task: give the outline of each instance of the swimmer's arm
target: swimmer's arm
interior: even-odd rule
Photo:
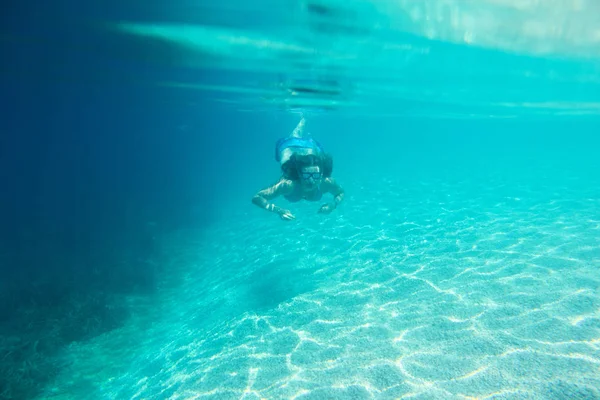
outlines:
[[[263,209],[281,214],[284,210],[270,202],[273,198],[291,193],[293,187],[293,183],[289,180],[283,179],[275,184],[258,192],[252,199],[252,203]]]
[[[344,189],[332,178],[326,178],[325,182],[326,184],[326,190],[334,196],[334,207],[336,207],[343,201],[344,197]]]

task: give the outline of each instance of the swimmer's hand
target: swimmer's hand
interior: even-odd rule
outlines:
[[[274,205],[272,207],[272,211],[273,211],[279,215],[282,220],[290,221],[295,219],[295,217],[290,211]]]
[[[279,214],[281,219],[284,220],[288,221],[296,219],[295,218],[295,216],[289,211],[284,209],[283,208]]]
[[[318,213],[323,214],[328,214],[330,213],[336,208],[335,205],[328,204],[325,204],[319,209]]]

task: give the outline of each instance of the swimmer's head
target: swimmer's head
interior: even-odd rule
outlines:
[[[299,157],[296,160],[297,171],[298,177],[300,182],[305,188],[310,189],[316,188],[321,182],[323,178],[323,173],[321,164],[321,160],[317,156],[313,155],[309,155],[305,156]]]
[[[302,167],[299,171],[300,180],[303,186],[309,189],[315,188],[321,183],[323,176],[322,172],[320,167],[315,165],[316,166],[310,166]]]

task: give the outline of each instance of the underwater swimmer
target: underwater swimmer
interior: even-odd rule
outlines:
[[[288,138],[280,139],[276,146],[276,160],[280,162],[283,175],[276,184],[261,190],[253,197],[252,202],[262,208],[277,214],[284,220],[292,220],[296,218],[290,211],[269,202],[280,196],[284,196],[289,202],[297,202],[302,200],[313,201],[320,201],[324,194],[331,193],[334,198],[332,203],[323,204],[317,212],[325,214],[331,213],[344,200],[344,189],[331,177],[332,167],[332,158],[324,152],[320,144],[311,138],[303,138],[302,133],[305,122],[304,117],[294,131]]]

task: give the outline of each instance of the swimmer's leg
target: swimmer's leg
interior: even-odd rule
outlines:
[[[304,126],[305,124],[305,119],[303,115],[300,121],[290,136],[290,137],[301,138],[303,137]]]

